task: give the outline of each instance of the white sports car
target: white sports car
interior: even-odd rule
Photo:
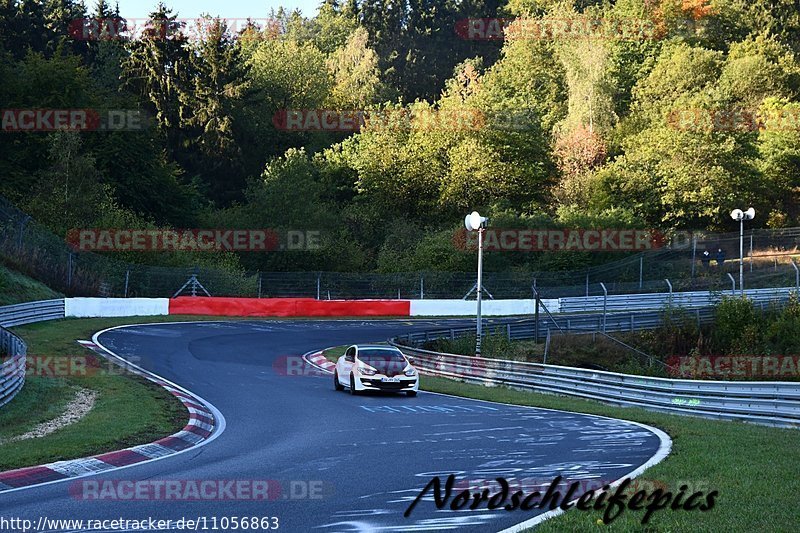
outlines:
[[[345,354],[338,359],[334,373],[334,386],[337,391],[342,391],[347,386],[353,395],[366,391],[382,391],[405,392],[410,396],[416,396],[419,389],[419,373],[399,349],[389,346],[365,345],[353,345],[346,350]]]

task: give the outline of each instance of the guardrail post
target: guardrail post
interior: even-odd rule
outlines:
[[[603,314],[602,321],[602,332],[606,334],[606,326],[607,306],[608,292],[605,285],[602,281],[600,284],[604,292]]]
[[[790,258],[790,261],[795,271],[796,275],[796,290],[798,294],[799,297],[800,295],[800,269],[793,258]],[[752,261],[751,264],[752,266]]]
[[[727,274],[730,279],[732,283],[732,292],[735,297],[736,294],[736,283],[735,279],[731,274],[729,271]]]

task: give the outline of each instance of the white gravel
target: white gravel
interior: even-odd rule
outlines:
[[[77,422],[86,416],[93,408],[99,394],[98,391],[80,388],[76,393],[74,398],[66,405],[63,413],[55,419],[39,424],[30,431],[24,434],[13,437],[5,441],[0,441],[0,445],[6,442],[16,442],[28,439],[46,437],[54,432]]]

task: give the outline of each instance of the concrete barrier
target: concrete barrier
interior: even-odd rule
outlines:
[[[476,312],[476,302],[461,300],[411,300],[411,316],[474,316]],[[483,300],[482,305],[482,316],[499,316],[532,315],[535,311],[535,302],[532,298],[527,300]],[[558,313],[558,300],[542,300],[541,304],[546,307],[552,313]],[[542,307],[539,312],[545,312]]]
[[[84,318],[99,317],[153,316],[169,315],[169,299],[162,298],[65,298],[65,313],[66,317]]]

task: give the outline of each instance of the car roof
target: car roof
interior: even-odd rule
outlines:
[[[379,349],[395,351],[399,351],[399,349],[395,347],[387,345],[365,344],[354,345],[358,350],[365,349]]]

